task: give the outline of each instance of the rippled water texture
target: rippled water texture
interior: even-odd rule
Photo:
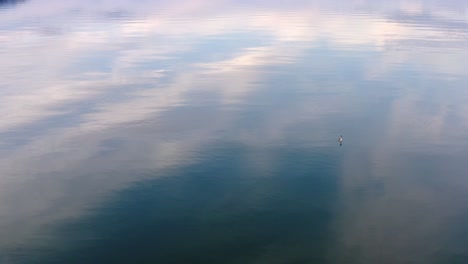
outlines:
[[[0,1],[0,241],[0,263],[292,263],[401,264],[468,263],[468,4],[464,1],[421,0],[301,1],[213,1],[203,0],[151,1],[32,0],[28,1]]]

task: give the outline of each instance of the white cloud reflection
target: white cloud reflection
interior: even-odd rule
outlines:
[[[0,151],[0,225],[7,228],[0,229],[0,246],[7,248],[14,245],[13,232],[19,242],[26,240],[43,226],[59,219],[81,216],[90,204],[97,204],[113,191],[147,177],[143,173],[139,176],[108,175],[113,171],[125,168],[146,171],[153,169],[162,170],[194,161],[204,145],[219,137],[219,130],[230,128],[235,129],[236,111],[216,115],[203,128],[195,125],[186,130],[157,134],[144,126],[148,121],[160,129],[160,122],[171,122],[163,114],[194,103],[193,94],[204,93],[214,97],[224,110],[233,105],[241,108],[256,91],[266,88],[266,76],[273,70],[266,67],[295,64],[312,50],[355,51],[355,56],[361,59],[366,72],[356,78],[375,80],[391,78],[392,74],[413,63],[415,71],[459,79],[465,76],[468,54],[465,47],[468,41],[466,6],[461,9],[433,9],[419,1],[396,1],[389,4],[392,8],[357,14],[352,11],[328,12],[336,8],[318,0],[305,6],[289,6],[281,11],[262,3],[258,9],[233,8],[229,1],[221,1],[214,5],[205,1],[191,1],[163,6],[147,2],[135,4],[128,1],[109,1],[94,5],[82,0],[72,4],[53,0],[45,9],[39,1],[31,1],[6,12],[0,18],[4,35],[0,35],[0,71],[4,74],[0,84],[0,111],[6,113],[0,122],[0,132],[6,135],[3,140],[26,139],[24,143]],[[446,116],[453,111],[452,97],[446,96],[435,113],[421,113],[416,100],[426,95],[408,93],[395,100],[390,108],[387,141],[375,149],[375,159],[390,160],[382,149],[391,148],[395,140],[420,137],[422,141],[444,142]],[[353,101],[345,99],[346,95],[338,95],[333,106],[316,100],[306,101],[290,111],[278,109],[270,121],[259,127],[263,138],[253,131],[242,131],[235,139],[247,144],[267,144],[285,137],[287,127],[305,121],[304,112],[321,112],[308,119],[320,123],[332,113],[349,109]],[[344,212],[344,218],[376,225],[374,230],[385,227],[377,224],[386,217],[378,207],[388,204],[384,197],[364,206],[359,212]],[[62,34],[46,36],[36,28],[14,25],[33,16],[41,17],[38,27],[54,24],[75,9],[80,11],[62,26]],[[111,152],[110,156],[100,156],[101,152],[108,150],[104,143],[112,138],[128,144],[125,152]],[[402,21],[387,14],[388,10],[414,15],[429,14],[428,18],[414,22]],[[340,225],[345,240],[363,236],[361,223],[355,223],[349,228]],[[110,21],[100,16],[114,10],[126,10],[130,14],[123,19]],[[468,129],[468,111],[457,104],[456,114],[460,121],[460,129]],[[375,245],[366,237],[355,242],[367,252],[373,252]],[[377,165],[370,167],[373,175],[386,174],[388,169],[377,160]],[[69,125],[47,125],[53,117],[75,120]],[[422,200],[432,200],[424,187],[411,193]],[[358,175],[351,160],[344,164],[345,175]],[[347,4],[365,10],[371,6],[368,1],[351,1]],[[431,44],[439,44],[438,40],[443,40],[443,45],[432,48],[426,43],[421,47],[416,40],[426,40]],[[344,192],[355,189],[358,183],[344,182]],[[229,49],[229,41],[246,41],[234,49]],[[210,51],[197,57],[199,46],[207,46]],[[14,136],[25,127],[31,131],[26,135]],[[22,220],[35,218],[25,229]],[[83,193],[71,192],[79,183]],[[455,88],[451,89],[459,95],[468,96]],[[397,253],[400,248],[392,248],[388,253]],[[325,132],[316,132],[317,137],[324,137]],[[104,181],[106,186],[95,187]]]

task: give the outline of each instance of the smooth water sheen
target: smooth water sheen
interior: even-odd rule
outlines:
[[[468,263],[468,4],[464,1],[423,0],[301,1],[239,1],[183,0],[170,1],[12,0],[0,2],[0,239],[0,263],[197,263],[286,264],[313,263],[354,264],[436,264]],[[343,135],[342,147],[337,141]]]

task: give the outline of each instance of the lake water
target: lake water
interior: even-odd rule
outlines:
[[[464,1],[421,0],[303,1],[237,1],[181,0],[173,1],[87,0],[9,1],[0,1],[0,239],[0,263],[186,263],[299,264],[303,263],[364,264],[436,264],[468,263],[468,3]]]

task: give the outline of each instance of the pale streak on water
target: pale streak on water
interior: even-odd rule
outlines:
[[[468,135],[468,5],[462,1],[294,1],[286,5],[259,1],[240,4],[233,1],[83,1],[0,1],[0,170],[0,263],[433,263],[468,263]],[[341,133],[345,141],[340,148],[337,139]]]

